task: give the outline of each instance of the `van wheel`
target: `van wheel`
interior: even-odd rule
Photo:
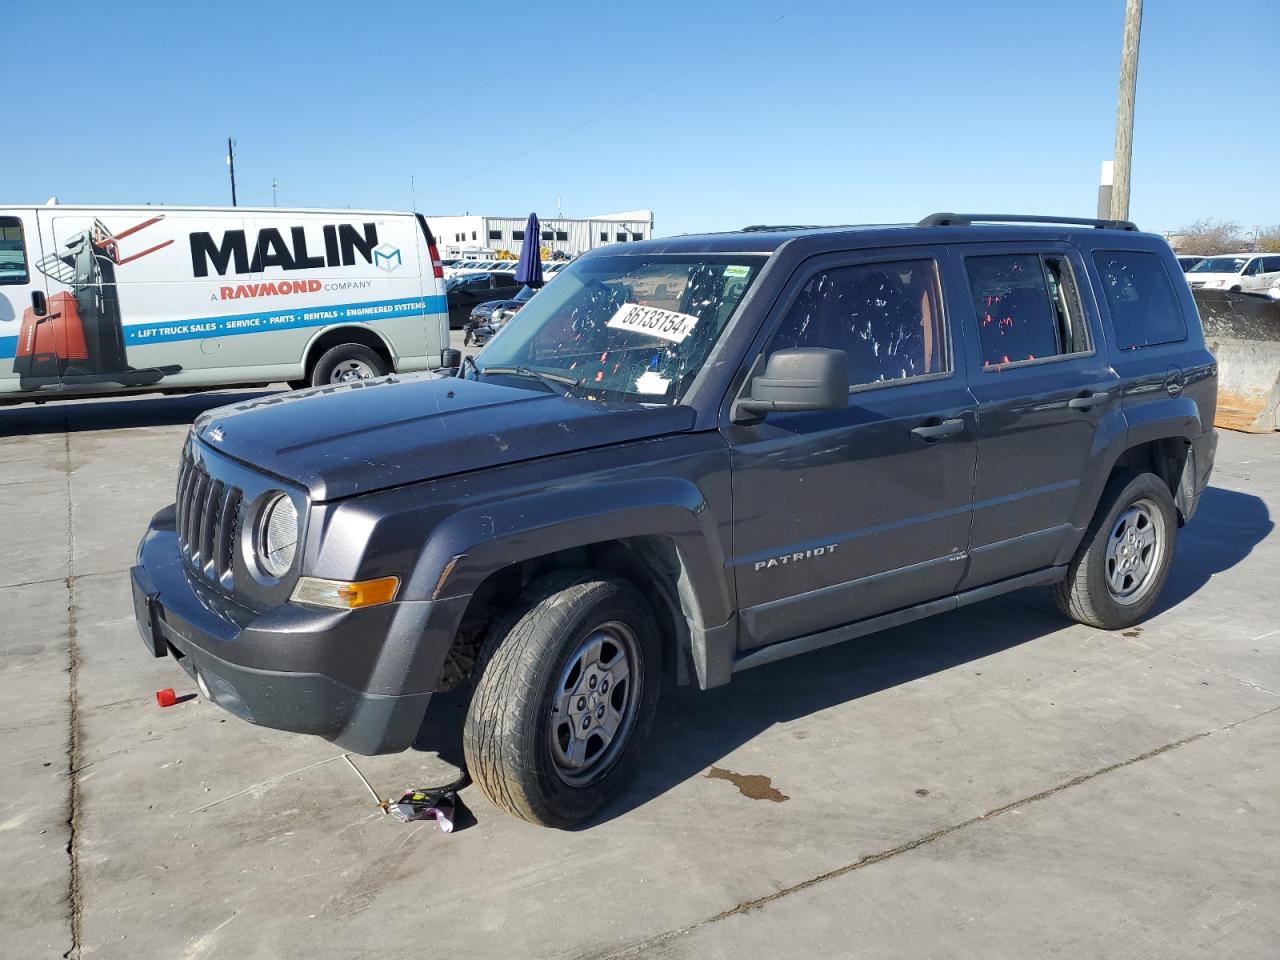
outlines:
[[[1070,565],[1065,579],[1057,585],[1057,603],[1064,614],[1078,622],[1106,630],[1124,629],[1138,622],[1150,611],[1164,586],[1170,570],[1177,532],[1176,510],[1168,485],[1153,473],[1135,474],[1127,471],[1115,474],[1106,486],[1097,511]]]
[[[590,571],[555,571],[527,586],[516,606],[498,619],[488,633],[477,662],[475,688],[463,731],[464,752],[470,774],[493,804],[518,817],[540,825],[566,828],[597,813],[621,785],[652,723],[660,690],[661,653],[656,624],[644,596],[629,583]]]
[[[386,362],[372,349],[361,344],[347,343],[330,348],[318,360],[312,372],[310,385],[319,386],[349,382],[384,376],[388,373]]]

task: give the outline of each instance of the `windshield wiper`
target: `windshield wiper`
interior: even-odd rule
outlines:
[[[567,388],[562,391],[562,395],[568,395],[581,386],[582,381],[575,378],[522,366],[487,366],[480,369],[477,365],[476,369],[481,376],[492,374],[520,376],[536,379],[542,382]]]

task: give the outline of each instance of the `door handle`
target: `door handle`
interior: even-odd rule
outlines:
[[[961,433],[965,427],[963,419],[957,418],[945,420],[937,424],[917,426],[910,431],[912,435],[927,442],[935,442],[944,438]]]
[[[1069,408],[1083,411],[1088,410],[1104,402],[1109,396],[1108,392],[1105,391],[1101,392],[1094,392],[1071,399],[1068,403]]]
[[[32,307],[34,314],[39,317],[44,317],[47,313],[47,306],[46,297],[43,291],[38,290],[34,290],[31,295]]]

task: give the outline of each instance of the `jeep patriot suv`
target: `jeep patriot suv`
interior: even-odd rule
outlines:
[[[352,382],[215,409],[197,419],[182,450],[176,502],[153,517],[132,572],[137,623],[153,655],[173,654],[207,698],[255,724],[321,736],[359,754],[401,751],[413,744],[433,692],[471,684],[463,744],[470,773],[494,804],[536,823],[565,827],[597,813],[632,765],[655,713],[664,673],[706,689],[728,683],[736,672],[1033,585],[1052,585],[1064,615],[1103,630],[1130,627],[1153,608],[1169,573],[1178,528],[1192,518],[1214,462],[1216,373],[1187,284],[1167,243],[1124,222],[939,214],[911,226],[767,228],[647,241],[596,250],[563,269],[476,357],[447,372]]]

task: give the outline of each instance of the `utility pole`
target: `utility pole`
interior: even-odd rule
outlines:
[[[273,208],[277,207],[277,188],[278,186],[277,179],[273,177],[272,182],[272,192],[273,200],[272,202]]]
[[[227,163],[229,167],[232,207],[237,206],[234,160],[234,145],[230,135],[227,139]]]
[[[1142,0],[1126,0],[1126,5],[1117,111],[1114,163],[1114,182],[1111,194],[1111,219],[1127,220],[1129,216],[1134,109],[1142,14]]]

